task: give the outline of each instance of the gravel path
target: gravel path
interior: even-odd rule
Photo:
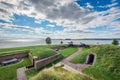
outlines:
[[[18,68],[17,71],[17,80],[26,80],[25,71],[26,71],[26,67],[21,67],[23,68]]]
[[[73,68],[74,69],[78,71],[80,71],[84,68],[90,66],[86,64],[74,64],[69,61],[76,56],[81,53],[82,49],[80,48],[77,49],[79,50],[68,57],[63,60],[62,63],[65,63],[63,64]]]

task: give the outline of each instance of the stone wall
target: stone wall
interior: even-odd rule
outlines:
[[[66,46],[59,46],[52,48],[52,49],[56,51],[62,50],[68,47]]]
[[[34,63],[34,67],[35,69],[39,69],[44,66],[56,60],[62,56],[60,54],[56,54],[54,55],[40,60],[35,61]]]
[[[33,65],[33,58],[30,52],[28,55],[29,58]]]
[[[10,53],[6,55],[1,55],[0,58],[0,62],[8,59],[15,58],[20,59],[24,57],[28,56],[29,51],[21,51],[23,52]]]

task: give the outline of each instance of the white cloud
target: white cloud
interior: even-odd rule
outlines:
[[[55,27],[55,25],[51,24],[46,25],[49,27]]]
[[[35,28],[28,26],[22,26],[10,24],[0,23],[0,27],[3,29],[7,29],[12,30],[21,31],[21,33],[24,31],[26,31],[30,33],[38,33],[36,34],[46,33],[50,31],[47,31],[43,28],[42,27],[36,28]]]
[[[116,0],[111,0],[112,3],[118,1]]]
[[[98,7],[103,8],[110,8],[115,6],[119,4],[117,3],[114,3],[110,4],[102,6],[98,6]]]
[[[87,1],[86,5],[88,6],[85,7],[90,8],[94,8],[94,6],[93,6],[89,3]]]
[[[36,18],[35,23],[40,24],[45,20],[37,19]]]

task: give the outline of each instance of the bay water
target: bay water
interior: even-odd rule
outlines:
[[[46,39],[1,39],[0,42],[0,48],[9,48],[16,47],[29,46],[43,45],[46,45],[45,40]],[[90,40],[82,39],[80,40],[62,40],[63,42],[63,44],[68,44],[68,42],[73,41],[74,44],[80,44],[80,42],[87,44],[111,44],[112,42],[112,40],[92,40],[94,39]],[[53,39],[52,42],[52,44],[60,44],[61,40],[59,39]],[[119,42],[120,44],[120,40],[118,40]]]

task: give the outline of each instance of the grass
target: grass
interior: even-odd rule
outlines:
[[[6,55],[16,53],[23,51],[29,50],[28,51],[32,52],[33,57],[34,56],[37,56],[41,59],[52,55],[56,54],[56,51],[54,51],[50,48],[58,47],[59,46],[63,46],[63,45],[43,45],[39,46],[31,46],[23,47],[9,48],[0,49],[0,55]],[[2,67],[0,64],[0,80],[16,80],[16,69],[21,67],[26,66],[30,64],[30,62],[28,58],[24,58],[23,60],[17,63],[9,65],[10,66],[6,66]],[[28,70],[28,74],[32,74],[33,72],[33,74],[39,72],[33,69],[29,71]],[[65,46],[66,46],[65,44],[64,47]]]
[[[63,55],[63,57],[66,57],[72,54],[78,50],[77,48],[66,48],[66,49],[58,51]],[[26,71],[27,79],[30,79],[31,76],[34,76],[40,73],[42,69],[39,70],[38,71],[34,69],[28,70],[28,71]],[[62,69],[59,69],[59,67],[57,67],[55,68],[56,70],[61,72],[61,71],[64,72],[64,71],[67,71],[65,69],[62,68]],[[51,66],[51,64],[53,64],[56,63],[56,61],[55,62],[50,63],[49,65],[47,65],[42,68],[45,68],[48,67],[50,65]],[[56,80],[56,79],[46,79],[46,80]],[[61,58],[60,60],[57,60],[57,62],[64,58]],[[45,50],[45,49],[42,49],[42,50]],[[33,80],[36,80],[36,79],[33,79]],[[42,80],[41,78],[40,80]],[[61,78],[60,80],[62,80]],[[40,50],[41,51],[41,50]],[[50,51],[49,51],[50,52]],[[31,79],[32,80],[32,79]]]
[[[78,50],[78,48],[68,48],[64,49],[59,51],[59,52],[63,57],[67,57],[72,54]]]
[[[113,80],[120,80],[120,47],[119,46],[109,45],[102,45],[102,46],[94,48],[92,51],[97,54],[97,59],[93,69],[92,71],[91,69],[91,72],[95,70],[94,69],[96,69],[102,73],[103,74],[107,76],[103,77],[101,76],[97,77],[98,79]],[[95,74],[96,73],[93,73],[93,77]],[[83,71],[86,73],[89,73],[85,71]]]
[[[24,51],[28,50],[29,51],[33,49],[40,48],[53,48],[59,46],[67,46],[65,45],[41,45],[39,46],[30,46],[22,47],[10,48],[6,48],[0,49],[0,55],[4,55],[9,54],[15,52]]]
[[[86,56],[87,56],[89,52],[90,54],[90,48],[83,48],[81,53],[72,59],[70,62],[77,64],[78,63],[83,63],[81,64],[85,63]]]
[[[30,51],[32,55],[32,56],[36,56],[40,59],[41,59],[51,56],[55,54],[57,54],[57,52],[49,48],[41,47],[42,48],[37,48],[33,49]]]
[[[30,58],[25,57],[27,58],[22,59],[21,61],[14,64],[13,64],[6,66],[1,66],[0,69],[0,80],[17,80],[16,75],[17,77],[16,73],[16,69],[21,67],[30,65],[31,63],[29,59]]]
[[[95,67],[89,67],[82,70],[84,71],[81,71],[89,76],[87,77],[91,77],[96,80],[116,80],[113,78],[111,78],[113,77],[109,75],[108,72],[107,72],[101,68],[101,70],[99,67],[99,69]],[[118,80],[119,80],[119,79],[118,78]]]
[[[91,48],[87,50],[88,49],[83,49],[82,53],[71,60],[71,62],[76,63],[84,63],[86,58],[86,55],[90,53],[91,53],[91,52],[96,54],[96,61],[94,65],[90,67],[83,69],[83,73],[87,74],[89,77],[92,77],[96,80],[120,80],[120,48],[119,46],[109,45],[103,45],[99,46],[96,46]]]
[[[54,71],[48,70],[39,72],[37,75],[35,75],[28,80],[88,80],[88,78],[82,75],[70,72],[61,67],[57,67],[57,69],[53,70]]]
[[[44,66],[38,70],[32,69],[26,71],[26,74],[28,80],[31,76],[35,76],[36,75],[41,71],[46,68],[49,68],[63,59],[63,57],[60,58]]]

